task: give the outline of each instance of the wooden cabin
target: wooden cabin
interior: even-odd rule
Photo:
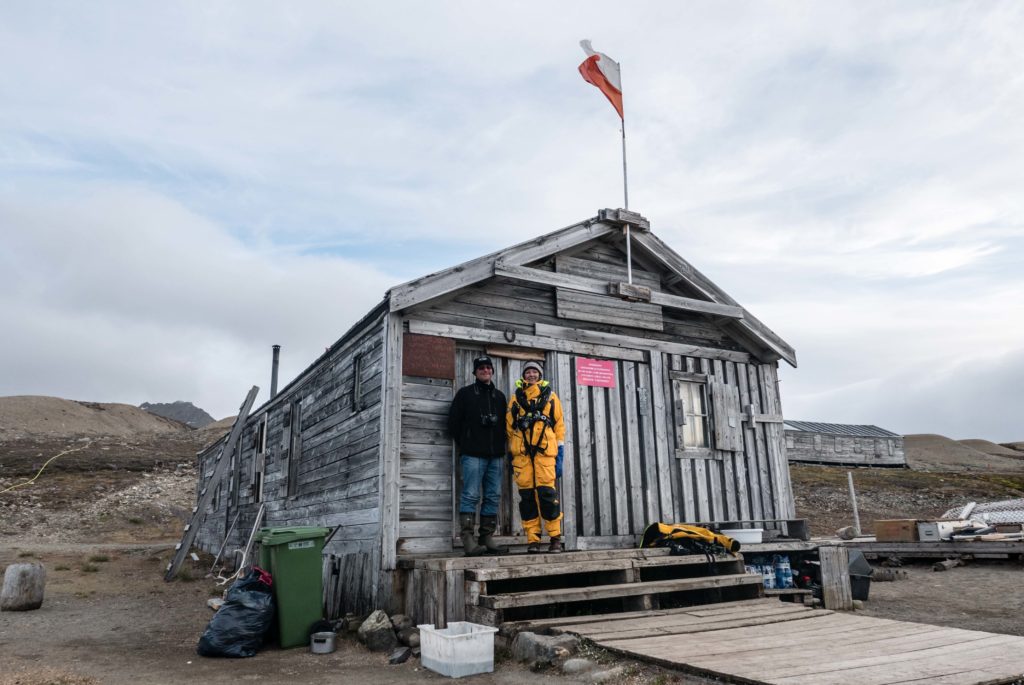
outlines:
[[[786,420],[784,426],[787,460],[793,462],[851,466],[871,466],[906,467],[903,436],[872,425],[852,425]]]
[[[596,217],[390,289],[381,302],[283,390],[248,416],[237,453],[222,483],[207,483],[224,440],[200,454],[200,488],[220,487],[195,537],[196,545],[210,552],[244,546],[261,503],[265,508],[264,526],[326,525],[335,531],[324,551],[328,610],[334,615],[380,608],[415,612],[407,595],[416,592],[409,558],[461,556],[456,503],[461,485],[445,420],[455,390],[472,381],[471,358],[486,352],[495,360],[495,382],[509,394],[526,360],[540,360],[563,403],[568,427],[561,491],[565,543],[568,550],[621,550],[634,547],[645,526],[654,521],[726,523],[778,529],[795,516],[785,449],[777,375],[779,359],[796,366],[793,349],[652,233],[646,218],[621,210],[602,210]],[[520,550],[526,546],[510,476],[506,478],[499,522],[502,542]]]

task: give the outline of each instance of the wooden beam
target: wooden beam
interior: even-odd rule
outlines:
[[[564,327],[547,324],[537,323],[534,330],[537,335],[599,345],[639,349],[656,350],[664,353],[724,360],[747,363],[751,361],[750,355],[744,352],[732,351],[644,338]]]
[[[520,346],[548,350],[642,362],[646,361],[647,355],[642,350],[608,346],[544,336],[515,335],[514,343]],[[507,342],[503,332],[416,320],[409,320],[409,331],[413,333],[448,337],[463,340],[490,343],[499,343]]]
[[[557,253],[619,229],[611,224],[595,221],[591,219],[517,245],[420,278],[394,287],[388,293],[391,312],[400,311],[486,279],[493,275],[495,262],[502,260],[510,264],[519,265]]]
[[[607,295],[610,283],[603,280],[509,264],[503,260],[494,265],[494,275],[519,280],[590,293]],[[650,303],[674,309],[713,315],[727,319],[741,319],[745,315],[741,307],[683,297],[653,290],[650,294]]]
[[[380,495],[379,499],[381,547],[381,569],[385,571],[396,569],[400,514],[401,395],[402,385],[402,318],[401,314],[391,313],[383,319],[384,351],[384,364],[382,376],[382,396],[379,471]]]

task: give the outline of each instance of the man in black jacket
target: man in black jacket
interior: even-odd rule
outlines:
[[[505,414],[507,406],[506,396],[492,384],[493,364],[489,357],[481,356],[473,360],[475,382],[460,389],[456,395],[450,408],[448,428],[451,436],[458,443],[462,481],[459,512],[462,542],[466,556],[507,553],[506,549],[499,547],[492,538],[496,528],[501,488],[502,465],[506,452]],[[480,512],[479,545],[473,537],[476,508],[482,497],[483,501]]]

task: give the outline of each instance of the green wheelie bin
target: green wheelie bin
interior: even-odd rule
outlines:
[[[325,538],[331,529],[322,527],[291,527],[287,528],[261,528],[260,533],[260,565],[271,573],[277,610],[281,648],[309,645],[309,630],[312,625],[323,618],[322,579],[322,550]]]

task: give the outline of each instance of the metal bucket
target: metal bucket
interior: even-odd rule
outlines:
[[[316,632],[311,635],[310,642],[310,649],[313,654],[328,654],[335,651],[335,644],[336,634],[333,632]]]

